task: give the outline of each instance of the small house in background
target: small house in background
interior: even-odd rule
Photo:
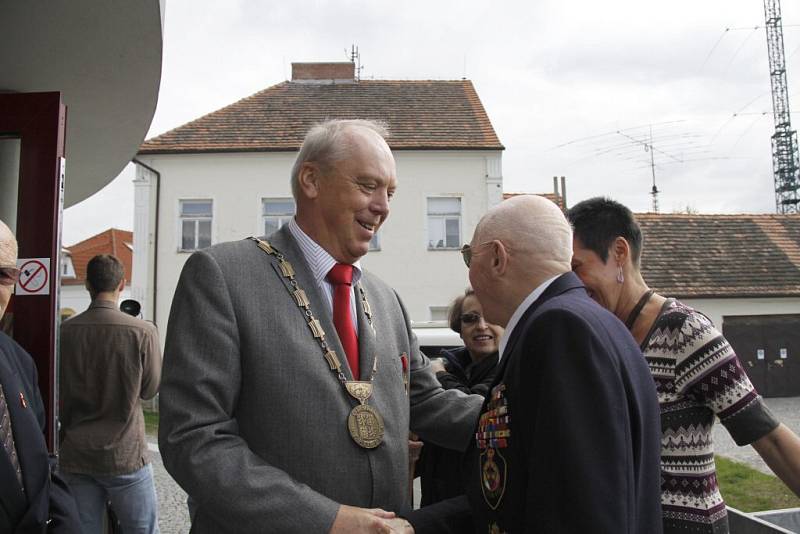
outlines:
[[[133,253],[133,232],[112,228],[101,233],[68,247],[62,248],[61,263],[61,290],[59,307],[62,319],[86,310],[91,302],[88,292],[85,288],[86,274],[86,267],[91,258],[99,254],[111,254],[119,258],[125,269],[126,286],[119,300],[130,298],[130,284],[132,279]]]
[[[751,380],[762,395],[773,397],[800,395],[800,215],[744,214],[727,215],[713,214],[660,214],[647,213],[636,215],[643,232],[644,242],[641,264],[643,276],[651,287],[664,296],[677,298],[707,315],[730,342],[743,364]]]

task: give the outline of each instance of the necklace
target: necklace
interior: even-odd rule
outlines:
[[[325,360],[347,393],[360,403],[350,411],[347,423],[348,430],[353,440],[360,446],[367,449],[375,448],[382,442],[385,431],[384,423],[378,411],[366,403],[373,391],[373,380],[377,371],[377,357],[375,357],[371,374],[368,381],[347,380],[342,371],[340,360],[333,349],[327,344],[325,332],[318,319],[316,319],[310,306],[310,302],[305,292],[298,284],[293,266],[286,260],[284,255],[265,240],[251,237],[258,247],[269,256],[277,259],[280,272],[288,282],[287,289],[302,312],[313,337],[317,340]],[[371,308],[367,300],[366,293],[359,283],[357,287],[370,328],[374,331]]]
[[[632,309],[625,322],[625,326],[630,330],[632,329],[633,325],[640,314],[643,308],[652,296],[654,294],[654,290],[651,289],[644,293],[633,309]]]

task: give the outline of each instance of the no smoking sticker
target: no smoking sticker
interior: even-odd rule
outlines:
[[[32,295],[49,295],[50,266],[50,258],[33,258],[31,259],[17,259],[17,265],[20,270],[19,280],[16,287],[16,294],[19,296]]]

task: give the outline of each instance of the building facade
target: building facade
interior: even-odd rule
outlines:
[[[414,321],[442,320],[449,302],[465,288],[469,280],[458,249],[470,239],[476,223],[489,207],[502,201],[502,147],[470,81],[357,81],[352,63],[328,64],[293,64],[293,78],[143,143],[137,157],[134,238],[135,260],[132,296],[143,303],[143,314],[164,329],[177,279],[188,254],[211,244],[271,233],[295,213],[289,181],[291,167],[306,131],[315,123],[331,118],[364,118],[385,121],[390,131],[389,143],[397,163],[398,189],[391,203],[391,212],[362,264],[397,289]]]

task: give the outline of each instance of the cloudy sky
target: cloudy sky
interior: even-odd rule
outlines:
[[[158,107],[148,137],[157,135],[290,77],[292,61],[345,61],[345,49],[354,43],[360,48],[364,79],[471,79],[506,150],[502,159],[505,191],[549,192],[553,176],[566,176],[568,203],[601,194],[618,199],[638,212],[652,209],[650,152],[644,150],[652,131],[653,157],[661,211],[736,212],[775,212],[770,139],[774,130],[762,0],[674,0],[666,3],[647,0],[430,1],[363,0],[267,2],[256,0],[166,0],[163,69]],[[101,192],[66,211],[63,242],[68,245],[112,226],[129,229],[133,226],[133,173],[130,167]],[[792,109],[800,111],[800,2],[783,0],[784,36]],[[792,115],[794,129],[800,125],[800,112]]]

